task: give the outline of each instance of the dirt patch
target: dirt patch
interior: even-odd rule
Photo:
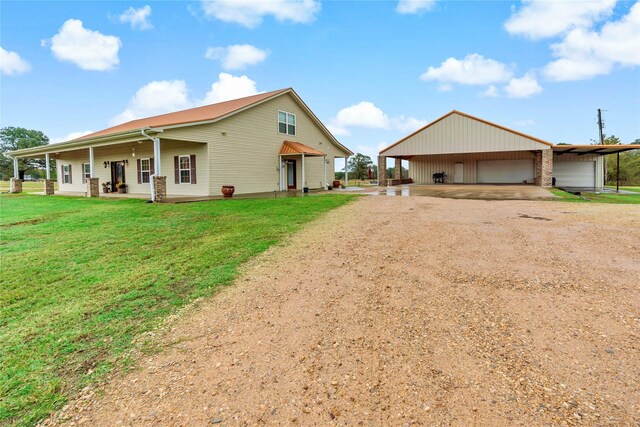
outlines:
[[[198,307],[161,338],[163,352],[142,358],[136,371],[114,379],[103,389],[89,392],[47,424],[69,422],[88,425],[292,425],[640,425],[640,210],[628,205],[579,205],[569,213],[563,203],[511,201],[496,202],[415,197],[368,197],[335,211],[306,227],[284,246],[270,250],[253,261],[234,285]],[[552,221],[523,221],[520,216],[545,218]]]

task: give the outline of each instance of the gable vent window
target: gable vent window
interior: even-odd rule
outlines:
[[[279,133],[283,134],[292,135],[296,135],[296,118],[295,114],[287,113],[288,112],[278,111],[278,129]]]

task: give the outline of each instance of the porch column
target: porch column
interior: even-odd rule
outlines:
[[[305,154],[303,154],[301,155],[302,161],[302,181],[303,193],[306,186],[306,182],[305,169]]]
[[[349,156],[345,157],[345,188],[349,187],[348,186],[348,162]]]
[[[395,162],[394,179],[402,180],[402,159],[400,158],[395,158]]]
[[[13,193],[21,193],[22,191],[22,180],[19,179],[18,160],[17,158],[13,158],[14,176],[14,177],[10,179],[10,192]]]
[[[386,171],[386,162],[387,158],[384,156],[379,156],[378,159],[378,186],[386,186],[387,182]]]
[[[325,192],[328,188],[327,175],[327,163],[326,154],[323,158],[324,166],[324,188]]]
[[[552,149],[545,149],[541,151],[541,177],[540,184],[542,187],[549,188],[552,186],[553,168],[553,153]]]
[[[49,180],[50,180],[50,158],[49,153],[45,153],[46,174],[46,179]]]
[[[283,172],[284,174],[283,167],[282,156],[280,153],[278,156],[278,165],[277,169],[279,173],[279,177],[278,190],[280,191],[284,191],[283,186]]]
[[[151,200],[155,202],[163,202],[166,198],[167,193],[166,188],[166,176],[162,176],[161,171],[161,161],[160,138],[153,138],[154,158],[154,174],[150,180],[150,188]]]
[[[89,147],[89,156],[90,174],[90,178],[93,178],[94,176],[94,152],[93,147]],[[84,174],[84,171],[81,172]]]

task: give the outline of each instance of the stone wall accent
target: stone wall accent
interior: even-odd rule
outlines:
[[[54,187],[55,181],[50,179],[45,179],[44,182],[44,191],[45,195],[54,195]]]
[[[11,178],[10,181],[10,192],[13,193],[21,193],[23,190],[23,180],[15,178]]]
[[[99,178],[87,178],[86,181],[87,188],[86,195],[88,197],[99,197]]]
[[[547,188],[552,187],[553,167],[553,152],[550,148],[541,151],[541,171],[540,186]]]
[[[387,184],[386,169],[386,157],[382,156],[378,156],[378,185],[381,186],[386,186]]]
[[[167,198],[166,183],[166,176],[153,176],[154,194],[154,201],[160,203],[164,202]]]
[[[542,152],[540,151],[536,151],[535,166],[535,173],[534,184],[539,186],[541,185],[542,167]]]
[[[399,180],[403,179],[402,178],[402,174],[401,176],[402,170],[402,159],[400,158],[395,158],[395,164],[394,175],[394,179]]]

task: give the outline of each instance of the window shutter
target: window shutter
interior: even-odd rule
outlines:
[[[64,165],[61,164],[60,167],[60,176],[59,174],[60,179],[60,181],[59,179],[60,184],[64,184]]]
[[[150,175],[155,175],[155,169],[154,158],[150,158]]]
[[[82,183],[85,184],[86,182],[85,169],[85,165],[86,164],[82,163]]]
[[[68,165],[69,171],[69,184],[72,184],[72,168],[71,164]]]
[[[141,163],[141,159],[137,159],[137,176],[138,184],[141,184],[142,182],[142,176]]]
[[[175,180],[175,184],[179,184],[180,183],[179,164],[179,158],[178,156],[174,156],[174,170]]]
[[[190,170],[191,178],[191,184],[195,184],[197,183],[196,176],[196,156],[194,155],[190,155],[190,164],[191,172]]]

